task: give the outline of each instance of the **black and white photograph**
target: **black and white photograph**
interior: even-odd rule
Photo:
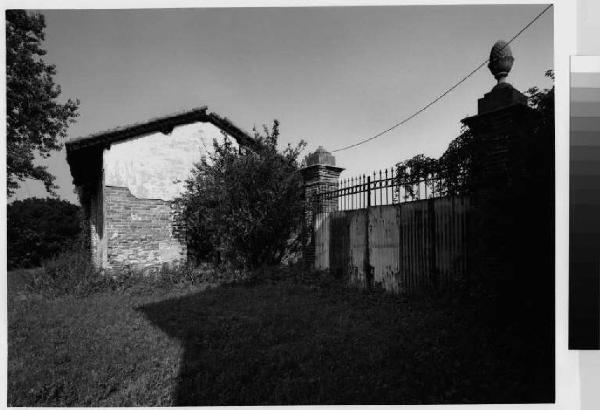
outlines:
[[[7,405],[13,407],[364,405],[550,403],[556,402],[556,288],[555,82],[561,74],[555,68],[555,3],[328,5],[208,7],[199,2],[194,8],[4,8],[6,44],[6,213]]]

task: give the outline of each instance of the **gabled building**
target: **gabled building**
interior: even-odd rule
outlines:
[[[185,262],[187,254],[183,227],[176,227],[174,215],[176,211],[171,202],[184,190],[184,184],[195,164],[207,156],[213,150],[213,140],[222,141],[227,135],[241,147],[252,148],[255,142],[248,134],[217,114],[207,112],[207,107],[202,107],[70,140],[66,143],[67,159],[85,216],[85,230],[92,260],[97,267],[108,270],[126,268],[142,270],[159,268],[164,265]]]

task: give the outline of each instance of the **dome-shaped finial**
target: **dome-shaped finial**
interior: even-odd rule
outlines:
[[[491,50],[488,66],[491,72],[499,83],[504,82],[513,65],[514,59],[512,52],[508,43],[502,40],[498,40],[493,46]]]
[[[335,166],[335,157],[322,146],[319,146],[316,151],[312,153],[307,155],[306,160],[306,166],[317,165],[324,165]]]

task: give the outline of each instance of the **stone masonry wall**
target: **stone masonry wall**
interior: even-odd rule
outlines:
[[[139,199],[132,195],[128,188],[120,187],[104,186],[105,224],[105,234],[107,238],[107,269],[111,270],[129,267],[135,270],[151,271],[160,269],[164,264],[177,264],[186,262],[186,249],[185,242],[179,240],[181,232],[173,226],[174,217],[176,212],[171,202],[155,199]]]

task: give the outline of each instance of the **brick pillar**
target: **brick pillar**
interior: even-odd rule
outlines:
[[[501,183],[509,186],[513,184],[518,176],[514,175],[517,168],[514,163],[519,161],[520,148],[530,132],[530,127],[535,114],[527,104],[527,97],[507,83],[500,83],[478,101],[478,115],[465,118],[461,121],[469,127],[476,140],[476,155],[474,159],[473,168],[477,173],[476,182],[480,183],[485,187],[493,177],[499,178]]]
[[[305,222],[304,245],[304,260],[310,266],[314,265],[315,250],[314,235],[314,218],[316,214],[324,212],[337,211],[337,199],[317,200],[317,194],[337,189],[338,179],[340,174],[345,168],[335,167],[335,157],[321,146],[317,150],[306,157],[306,166],[301,170],[303,179],[304,192],[305,198]]]
[[[527,188],[523,186],[524,177],[527,173],[527,147],[537,115],[527,104],[527,97],[505,81],[513,60],[509,47],[502,51],[503,42],[498,42],[492,50],[489,67],[499,83],[490,91],[478,100],[478,114],[461,120],[473,133],[473,161],[471,169],[472,175],[470,253],[470,271],[474,271],[476,280],[483,280],[491,291],[502,291],[513,286],[521,286],[517,277],[518,265],[522,262],[517,244],[524,231],[522,205],[530,199],[523,195]]]

